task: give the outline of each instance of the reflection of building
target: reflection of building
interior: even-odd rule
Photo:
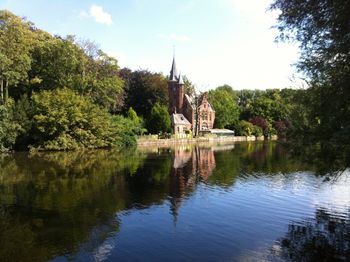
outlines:
[[[188,191],[192,189],[199,180],[207,181],[215,167],[216,166],[214,152],[209,148],[203,148],[197,147],[193,148],[179,147],[175,149],[173,157],[173,163],[171,173],[170,193],[171,201],[171,211],[174,217],[175,222],[178,214],[178,209],[181,203],[182,198]]]
[[[169,102],[169,106],[168,110],[171,117],[172,125],[175,134],[179,134],[188,132],[189,130],[193,131],[195,127],[196,117],[196,108],[198,115],[197,117],[198,121],[198,127],[199,131],[203,131],[212,129],[214,124],[215,116],[215,112],[211,105],[208,101],[207,93],[205,93],[199,97],[197,101],[192,97],[188,94],[185,93],[185,89],[184,82],[182,77],[177,71],[175,60],[173,57],[173,61],[168,82]]]

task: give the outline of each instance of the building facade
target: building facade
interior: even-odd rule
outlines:
[[[178,72],[176,67],[175,58],[173,58],[172,65],[168,82],[169,104],[168,110],[171,117],[172,128],[173,128],[175,134],[183,134],[191,132],[196,134],[196,128],[198,132],[207,131],[213,128],[215,117],[215,111],[209,102],[207,93],[203,93],[198,97],[192,97],[188,94],[185,93],[184,82],[182,76]]]

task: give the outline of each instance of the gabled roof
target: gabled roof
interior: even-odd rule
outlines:
[[[191,125],[191,123],[187,120],[183,114],[175,114],[175,113],[171,115],[171,121],[173,125]]]
[[[199,107],[201,104],[202,106],[203,100],[206,100],[208,104],[208,108],[209,106],[212,110],[213,111],[215,112],[215,110],[211,104],[209,103],[208,98],[208,94],[209,93],[205,92],[203,93],[199,96],[198,101]]]

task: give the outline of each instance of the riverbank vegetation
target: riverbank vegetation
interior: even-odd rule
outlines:
[[[167,78],[162,74],[140,69],[134,71],[127,68],[120,68],[117,60],[100,50],[97,44],[71,36],[54,36],[40,29],[36,28],[34,24],[3,9],[0,13],[0,151],[9,150],[67,150],[81,148],[93,148],[134,145],[136,141],[136,136],[148,133],[171,132],[170,120],[167,110],[168,101]],[[350,57],[348,5],[339,0],[334,2],[320,1],[314,5],[306,1],[284,0],[276,0],[271,9],[280,11],[277,28],[281,31],[280,40],[292,40],[300,43],[301,57],[297,68],[305,74],[308,85],[308,89],[235,90],[227,84],[208,91],[208,97],[216,112],[214,128],[227,128],[235,130],[236,135],[251,135],[268,137],[276,134],[280,137],[297,138],[303,141],[327,141],[335,144],[350,145],[350,94],[349,61]],[[186,93],[195,94],[195,89],[189,78],[184,77]]]

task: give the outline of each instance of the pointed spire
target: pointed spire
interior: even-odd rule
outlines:
[[[184,83],[183,78],[181,74],[182,73],[179,74],[178,83],[179,85],[183,85]]]
[[[175,60],[175,53],[173,57],[172,67],[170,73],[169,80],[172,81],[177,81],[178,76],[177,71]]]

